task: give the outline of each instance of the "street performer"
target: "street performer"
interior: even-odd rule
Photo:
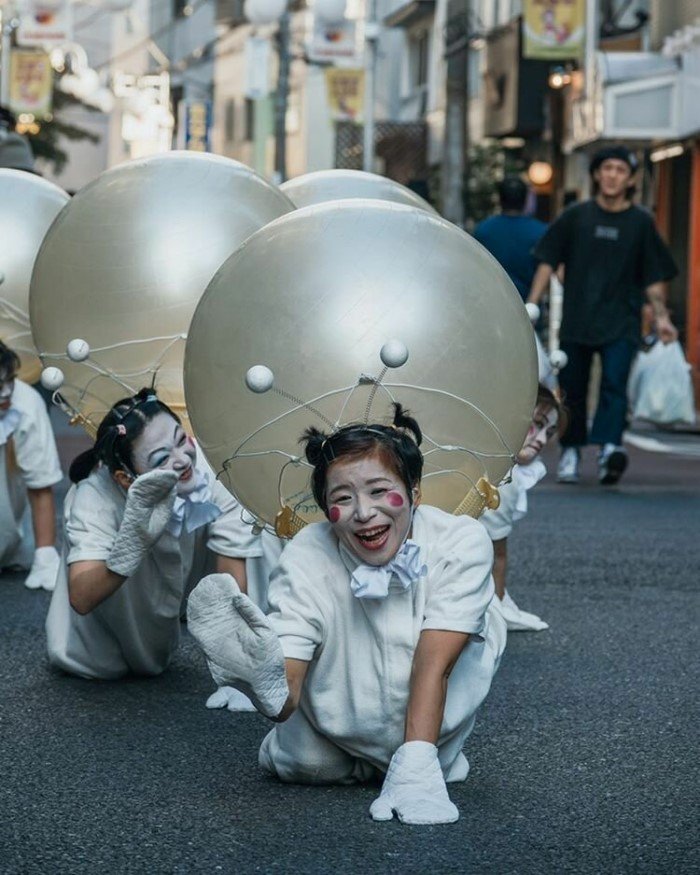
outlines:
[[[493,604],[492,543],[478,521],[419,504],[423,461],[419,424],[396,403],[393,424],[349,424],[327,435],[311,427],[304,435],[306,457],[312,466],[312,490],[328,521],[308,525],[290,541],[270,579],[270,615],[265,617],[240,590],[232,576],[216,574],[202,580],[188,600],[188,626],[204,650],[215,682],[239,687],[275,725],[263,741],[258,758],[262,768],[285,782],[336,784],[369,781],[384,773],[382,791],[370,807],[371,818],[415,824],[449,823],[458,820],[459,812],[448,796],[446,782],[465,781],[470,766],[461,750],[474,726],[477,711],[487,694],[506,642],[505,622]]]

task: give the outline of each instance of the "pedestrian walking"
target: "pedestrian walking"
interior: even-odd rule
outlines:
[[[0,341],[0,568],[30,569],[24,585],[31,589],[53,589],[60,558],[55,546],[56,514],[53,489],[63,478],[53,432],[44,401],[36,390],[16,377],[21,361],[15,352]]]
[[[547,229],[546,224],[524,213],[529,190],[525,182],[518,175],[508,175],[499,183],[498,190],[501,209],[500,214],[492,216],[478,224],[474,231],[474,238],[489,251],[503,267],[516,287],[523,300],[527,299],[538,263],[533,254],[533,250]]]
[[[546,467],[539,457],[546,444],[558,430],[562,415],[562,407],[553,392],[544,385],[540,385],[532,421],[523,445],[517,455],[517,463],[512,469],[510,481],[499,487],[500,504],[495,510],[487,509],[479,519],[486,529],[493,543],[494,553],[493,575],[498,606],[506,622],[508,631],[541,631],[549,628],[547,623],[534,614],[521,610],[510,595],[506,585],[508,561],[507,554],[507,544],[515,523],[526,515],[528,508],[528,492],[546,475]]]
[[[348,425],[328,435],[311,428],[304,435],[314,496],[328,521],[306,526],[285,548],[269,585],[270,614],[266,617],[242,594],[230,576],[217,574],[204,579],[189,597],[188,626],[204,650],[215,681],[239,686],[276,725],[263,741],[258,758],[262,768],[286,783],[341,784],[373,780],[385,773],[382,790],[369,809],[374,820],[391,820],[395,812],[405,824],[453,823],[460,815],[448,796],[446,782],[465,780],[470,767],[461,749],[474,727],[477,711],[487,694],[505,645],[505,622],[493,604],[492,547],[484,528],[475,520],[418,504],[423,460],[419,425],[396,404],[393,424]]]
[[[559,343],[569,360],[558,376],[569,411],[569,424],[561,439],[562,452],[558,468],[559,482],[578,483],[581,450],[587,443],[598,444],[599,481],[603,484],[615,484],[627,467],[627,454],[621,443],[627,417],[627,384],[632,363],[640,343],[642,309],[646,299],[653,306],[656,334],[665,344],[678,339],[665,303],[665,282],[675,277],[676,269],[668,248],[657,233],[651,214],[631,202],[637,159],[625,146],[605,147],[594,155],[589,166],[595,190],[594,198],[567,208],[547,231],[534,250],[541,263],[534,276],[528,301],[537,304],[548,286],[552,272],[564,266],[564,301]],[[587,395],[593,354],[600,354],[602,373],[598,405],[589,435],[587,424]]]
[[[233,574],[244,592],[248,586],[246,565],[264,553],[259,538],[242,518],[240,505],[218,481],[211,482],[204,469],[196,464],[196,446],[180,425],[179,419],[149,388],[114,405],[99,426],[94,447],[79,455],[71,465],[70,476],[74,484],[66,498],[64,548],[46,624],[49,661],[53,666],[75,675],[93,679],[116,679],[128,674],[157,675],[164,671],[179,643],[181,607],[189,580],[193,583],[214,567]]]

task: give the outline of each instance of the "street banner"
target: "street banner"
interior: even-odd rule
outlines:
[[[48,54],[42,51],[22,49],[15,49],[11,51],[9,101],[10,107],[15,115],[30,114],[40,121],[50,114],[52,109],[53,83],[53,72]]]
[[[262,37],[252,36],[245,41],[245,81],[244,96],[251,100],[258,100],[266,98],[270,91],[269,82],[270,52],[270,40]]]
[[[325,70],[327,97],[331,118],[336,121],[352,121],[357,122],[362,120],[364,97],[364,69],[337,68],[331,67]]]
[[[532,59],[555,60],[575,59],[582,56],[585,48],[585,14],[586,0],[523,0],[523,57]]]
[[[345,19],[337,23],[329,23],[315,15],[313,23],[313,30],[307,49],[308,58],[312,62],[332,63],[341,62],[349,63],[358,59],[356,21]]]
[[[211,101],[188,101],[185,106],[185,149],[191,151],[206,152],[211,151],[211,133],[213,112]]]
[[[72,16],[71,5],[65,0],[28,0],[22,5],[16,37],[18,45],[40,47],[49,50],[72,40]]]

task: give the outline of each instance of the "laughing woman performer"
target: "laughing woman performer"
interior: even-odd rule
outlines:
[[[219,482],[210,483],[204,471],[196,467],[196,449],[174,413],[147,388],[136,395],[116,403],[101,423],[94,447],[76,458],[69,471],[74,484],[66,499],[64,552],[46,624],[49,659],[53,666],[84,678],[115,679],[127,674],[156,675],[165,670],[179,642],[181,604],[188,581],[206,573],[207,549],[215,555],[217,570],[231,573],[246,590],[246,558],[261,555],[259,540],[241,520],[240,506]]]
[[[461,750],[474,725],[476,712],[488,692],[505,644],[505,623],[493,606],[492,547],[484,528],[472,518],[452,516],[432,507],[417,507],[422,466],[419,425],[396,405],[393,425],[349,425],[327,437],[312,428],[305,434],[307,459],[313,465],[312,488],[329,521],[307,526],[286,547],[269,586],[270,616],[264,617],[228,575],[216,574],[204,579],[189,597],[189,626],[205,651],[215,681],[238,687],[252,697],[260,712],[278,722],[262,743],[259,758],[262,768],[289,783],[352,783],[386,773],[381,793],[369,810],[374,820],[390,820],[395,812],[404,823],[448,823],[459,817],[448,795],[445,781],[464,781],[470,768]]]

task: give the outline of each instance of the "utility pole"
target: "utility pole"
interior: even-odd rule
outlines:
[[[377,47],[379,36],[379,25],[376,19],[377,5],[376,0],[366,0],[365,41],[364,69],[365,73],[363,144],[363,170],[367,172],[373,172],[374,167],[375,125],[374,117],[376,96],[376,81]]]
[[[290,12],[286,10],[280,18],[276,38],[278,57],[278,74],[275,101],[274,123],[275,141],[275,173],[278,185],[287,180],[286,153],[286,120],[288,101],[291,58],[290,45]]]
[[[445,30],[446,96],[443,163],[442,170],[442,204],[444,217],[459,226],[465,221],[463,191],[468,143],[468,94],[469,0],[448,0]]]

